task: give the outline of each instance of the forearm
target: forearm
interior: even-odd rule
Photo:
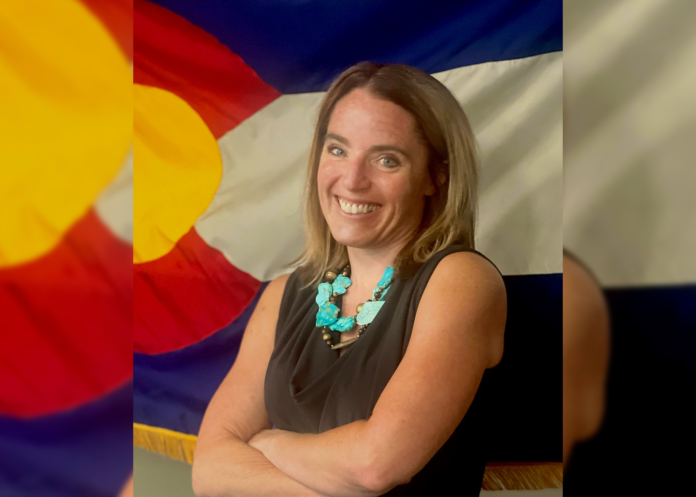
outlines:
[[[388,476],[380,473],[380,463],[369,442],[368,425],[366,421],[357,421],[319,434],[302,434],[280,431],[262,446],[264,454],[272,464],[289,477],[318,492],[337,497],[379,496],[393,487]]]
[[[193,469],[193,483],[194,491],[198,497],[225,497],[229,496],[242,497],[276,497],[280,495],[291,497],[324,497],[319,493],[313,491],[285,474],[277,468],[259,451],[238,439],[231,437],[209,445],[203,450],[196,451]]]

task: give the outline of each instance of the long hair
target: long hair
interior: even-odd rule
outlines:
[[[415,118],[417,129],[428,148],[428,171],[436,192],[426,199],[421,225],[413,237],[399,253],[394,264],[395,273],[403,278],[411,275],[417,267],[439,251],[454,243],[459,243],[468,248],[474,248],[475,225],[477,212],[478,159],[476,142],[467,117],[456,99],[445,86],[432,76],[416,68],[401,64],[379,64],[363,62],[346,69],[332,84],[321,105],[310,152],[304,194],[304,226],[306,243],[304,251],[292,264],[299,264],[298,273],[307,286],[319,283],[327,270],[341,269],[348,261],[347,247],[334,240],[320,206],[317,182],[317,172],[330,118],[337,102],[356,88],[365,88],[375,96],[400,106]]]

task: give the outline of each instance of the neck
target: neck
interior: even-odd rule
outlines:
[[[347,247],[347,250],[351,268],[350,276],[352,283],[356,288],[370,290],[378,283],[384,272],[387,266],[393,265],[396,257],[405,244],[399,246],[381,249],[364,249]]]

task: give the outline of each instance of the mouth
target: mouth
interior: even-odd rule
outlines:
[[[334,196],[340,209],[344,214],[352,217],[355,216],[366,216],[373,213],[381,208],[381,204],[367,203],[360,203],[348,201],[337,196]]]

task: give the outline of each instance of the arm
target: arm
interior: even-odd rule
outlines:
[[[264,379],[269,359],[273,349],[275,332],[280,303],[288,275],[278,278],[269,284],[261,298],[246,328],[238,355],[233,366],[213,397],[207,409],[201,426],[195,451],[192,477],[194,493],[199,497],[216,496],[315,496],[319,495],[282,473],[258,451],[247,444],[249,439],[264,428],[270,428],[264,400]]]
[[[564,255],[563,264],[563,450],[563,460],[565,465],[575,443],[587,439],[596,433],[600,426],[605,406],[605,387],[609,362],[610,334],[609,315],[607,305],[599,285],[585,269],[570,257]]]
[[[503,340],[507,304],[504,283],[496,270],[479,256],[469,253],[455,253],[443,258],[432,275],[420,302],[407,352],[398,368],[381,395],[369,420],[356,422],[316,435],[296,434],[276,431],[262,432],[249,443],[261,449],[271,462],[286,474],[308,486],[323,493],[339,496],[380,495],[400,484],[406,483],[423,468],[455,430],[470,406],[486,368],[495,366],[502,358]]]

